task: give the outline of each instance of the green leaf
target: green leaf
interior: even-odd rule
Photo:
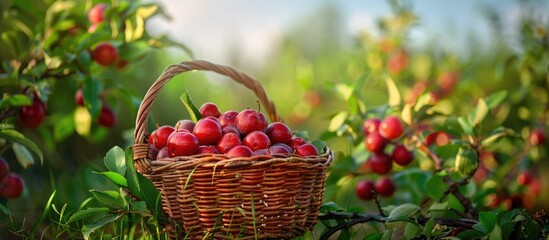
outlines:
[[[53,136],[55,140],[60,141],[65,139],[74,133],[75,129],[74,116],[71,114],[65,114],[60,120],[55,123],[53,131]]]
[[[460,232],[456,237],[459,239],[479,239],[486,235],[486,234],[483,233],[479,231],[475,230],[467,230]]]
[[[32,155],[28,149],[23,145],[18,143],[13,143],[13,145],[12,145],[16,158],[22,167],[26,169],[27,168],[31,165],[34,164],[34,159]]]
[[[52,203],[56,195],[56,190],[54,190],[47,202],[43,211],[40,217],[35,223],[32,229],[32,234],[30,235],[34,235],[34,234],[39,227],[40,226],[41,226],[44,221],[49,214],[49,212],[52,206]]]
[[[100,191],[92,189],[90,191],[99,202],[106,206],[110,208],[124,209],[127,204],[127,203],[120,193],[115,191],[110,190],[104,191]]]
[[[126,171],[126,158],[125,153],[123,149],[117,146],[115,146],[108,151],[104,159],[104,163],[108,170],[110,171],[119,173],[121,175],[125,175]]]
[[[474,135],[473,128],[469,122],[462,117],[460,117],[457,119],[461,127],[465,133],[466,134],[469,136],[473,136]]]
[[[62,59],[58,56],[51,57],[44,51],[45,62],[48,69],[55,69],[59,68],[62,64]]]
[[[23,94],[18,94],[10,95],[4,94],[0,100],[0,109],[2,109],[10,107],[14,107],[27,106],[32,104],[32,103],[28,96],[27,96]]]
[[[111,214],[107,214],[96,221],[94,223],[85,225],[82,228],[82,234],[85,240],[89,239],[91,234],[96,230],[110,223],[115,221],[120,216]]]
[[[490,110],[491,109],[492,109],[500,104],[504,101],[507,96],[508,93],[507,90],[501,90],[486,97],[486,103]]]
[[[486,211],[482,211],[484,212],[479,212],[479,221],[483,226],[487,233],[490,232],[492,232],[498,220],[497,216],[494,213]]]
[[[182,101],[190,116],[192,120],[192,121],[197,122],[199,118],[200,120],[202,117],[199,111],[192,100],[192,99],[189,92],[187,90],[185,93],[180,96],[180,100]]]
[[[366,240],[377,240],[382,239],[382,238],[384,234],[383,232],[376,232],[374,233],[370,233],[363,239]]]
[[[427,195],[432,198],[436,200],[441,199],[443,196],[447,188],[447,184],[444,181],[444,177],[440,175],[436,174],[437,175],[432,175],[429,179],[426,184]]]
[[[90,77],[88,77],[85,81],[83,88],[83,90],[84,102],[92,117],[92,119],[96,119],[99,115],[101,107],[101,103],[99,100],[99,95],[101,91],[101,86],[99,81],[94,78]]]
[[[391,77],[387,76],[386,75],[385,80],[387,85],[388,95],[388,100],[387,102],[389,106],[396,106],[400,105],[402,100],[401,99],[400,93],[396,85]]]
[[[0,129],[0,138],[2,138],[12,142],[19,143],[26,147],[27,148],[38,156],[41,162],[43,162],[43,155],[41,151],[35,143],[25,137],[24,135],[17,131],[13,129]]]
[[[331,119],[331,120],[328,127],[328,130],[334,132],[339,130],[345,122],[347,118],[349,115],[347,111],[342,111],[338,113]]]
[[[89,207],[91,208],[82,209],[74,213],[69,219],[67,223],[68,223],[79,220],[97,216],[100,214],[107,213],[109,210],[109,208],[105,207]]]
[[[494,130],[485,138],[481,141],[481,146],[484,147],[490,146],[491,144],[504,137],[513,136],[515,136],[516,135],[513,130],[508,128],[503,127],[499,127]]]
[[[337,239],[340,240],[345,240],[352,239],[350,230],[347,228],[341,230],[339,235]]]
[[[406,238],[407,239],[411,239],[421,233],[421,228],[417,225],[414,223],[406,223],[406,225],[404,231],[404,235]]]
[[[191,59],[193,58],[193,54],[189,47],[176,41],[174,41],[165,35],[156,38],[152,38],[147,41],[148,45],[152,47],[161,48],[173,47],[177,47],[184,51]]]
[[[149,179],[138,173],[137,174],[138,181],[142,193],[143,199],[147,204],[148,207],[151,211],[153,215],[156,219],[162,219],[163,215],[161,196],[160,192],[158,190]]]
[[[126,187],[128,186],[127,179],[122,175],[116,172],[109,171],[107,172],[96,172],[94,171],[95,174],[98,174],[103,176],[115,184],[122,187]]]
[[[392,221],[405,220],[409,218],[412,215],[416,213],[422,209],[417,205],[410,203],[405,203],[403,204],[398,206],[391,211],[388,218]]]
[[[503,239],[502,232],[502,228],[497,224],[495,224],[493,229],[491,230],[491,234],[489,235],[489,239],[492,240],[498,240]]]
[[[327,202],[321,205],[320,211],[323,212],[336,212],[345,211],[345,209],[341,207],[336,203],[332,201],[328,202]]]
[[[141,189],[137,175],[137,172],[133,163],[133,148],[131,147],[127,147],[125,153],[125,158],[127,170],[126,171],[125,178],[127,179],[128,183],[128,188],[130,192],[136,196],[141,199],[143,199],[143,195],[142,194]]]
[[[0,203],[0,212],[1,210],[4,214],[9,215],[13,215],[9,209],[4,205]]]
[[[484,99],[482,98],[480,98],[477,105],[475,109],[475,111],[471,112],[471,115],[469,115],[469,122],[473,124],[473,126],[478,126],[485,118],[488,114],[489,112],[489,108]]]
[[[312,141],[311,144],[317,148],[317,149],[319,153],[319,154],[323,154],[327,145],[326,144],[325,142],[317,139],[317,140]]]
[[[434,217],[431,217],[427,222],[424,227],[424,233],[427,238],[430,238],[432,235],[433,229],[436,224]]]

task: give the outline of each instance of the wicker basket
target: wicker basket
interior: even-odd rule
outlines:
[[[203,239],[206,235],[216,239],[286,239],[302,235],[313,227],[316,222],[323,195],[327,168],[332,164],[333,154],[329,148],[324,149],[324,153],[318,156],[304,157],[293,155],[287,157],[259,156],[229,159],[223,154],[208,154],[151,160],[148,141],[147,118],[152,104],[163,85],[177,74],[193,70],[202,70],[211,71],[227,76],[251,90],[258,97],[271,121],[280,121],[274,105],[268,98],[260,83],[247,75],[226,66],[217,65],[204,61],[185,61],[168,67],[148,90],[138,110],[136,121],[134,152],[134,164],[138,172],[149,178],[161,193],[163,209],[172,219],[183,227],[185,235],[173,237],[193,239]]]

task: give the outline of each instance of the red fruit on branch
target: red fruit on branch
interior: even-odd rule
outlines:
[[[399,138],[403,133],[404,132],[404,128],[401,122],[397,117],[393,116],[388,116],[381,122],[379,128],[379,132],[383,137],[387,139],[392,140]]]
[[[4,196],[6,198],[11,199],[15,199],[20,197],[23,191],[25,185],[23,179],[17,174],[13,173],[9,173],[0,183],[0,195]]]
[[[396,189],[395,185],[392,179],[388,177],[382,177],[376,181],[374,187],[377,193],[382,196],[387,197],[393,195]]]
[[[401,166],[406,166],[412,162],[414,158],[414,156],[413,152],[407,150],[405,146],[403,145],[397,145],[393,150],[392,155],[391,155],[395,163],[396,163]]]
[[[97,24],[105,20],[106,16],[105,17],[105,12],[108,8],[108,5],[103,3],[101,3],[92,7],[88,13],[88,17],[89,21],[93,24]]]
[[[372,171],[378,174],[386,174],[390,172],[392,168],[392,160],[387,154],[383,153],[374,153],[369,157],[368,162],[369,160]]]
[[[0,157],[0,183],[3,179],[3,178],[9,174],[10,170],[9,164],[7,162],[4,158]]]
[[[191,133],[184,131],[178,132],[172,132],[167,140],[167,150],[170,157],[183,156],[187,156],[194,155],[198,153],[199,145],[200,145],[199,141],[196,136]]]
[[[532,181],[533,178],[529,172],[523,171],[517,175],[517,179],[516,180],[518,185],[524,186],[529,185]]]
[[[22,126],[28,128],[34,128],[40,125],[43,121],[45,117],[45,104],[40,100],[41,99],[37,96],[36,95],[31,105],[22,107],[19,113],[18,118],[19,121]]]
[[[81,88],[79,89],[75,92],[75,103],[79,106],[84,106],[84,102],[83,89]]]
[[[380,123],[381,123],[381,120],[377,118],[370,118],[363,122],[363,132],[365,136],[369,135],[369,134],[374,132],[378,132]]]
[[[545,136],[542,128],[533,128],[530,134],[529,140],[531,145],[541,145],[545,143]]]
[[[221,114],[216,104],[211,102],[205,102],[199,109],[199,111],[203,118],[210,116],[213,117],[218,118]]]
[[[372,181],[368,180],[363,180],[359,181],[355,188],[355,192],[358,197],[363,200],[367,200],[365,201],[371,200],[374,198],[374,194],[372,191],[375,189],[374,184]]]
[[[365,146],[369,151],[377,153],[383,152],[388,143],[387,139],[382,136],[377,132],[373,132],[369,134],[368,134],[365,139]]]
[[[435,144],[438,146],[442,146],[446,145],[450,143],[450,135],[445,132],[441,131],[438,131],[431,133],[426,137],[425,142],[425,144],[428,146]]]
[[[114,112],[107,104],[103,104],[103,106],[101,109],[100,114],[97,121],[99,125],[109,128],[114,126],[116,122],[116,116]]]
[[[117,61],[118,55],[117,49],[112,45],[111,44],[106,42],[101,42],[103,43],[98,44],[95,48],[91,53],[93,60],[97,62],[99,64],[103,66],[107,66],[111,65]]]

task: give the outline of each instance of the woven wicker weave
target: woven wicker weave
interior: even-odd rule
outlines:
[[[208,154],[151,160],[148,141],[147,118],[152,104],[163,85],[177,74],[193,70],[201,70],[212,71],[229,77],[254,92],[261,102],[267,114],[272,121],[280,121],[274,105],[268,98],[261,85],[249,76],[228,67],[197,60],[183,62],[169,66],[153,84],[144,97],[137,114],[134,138],[134,165],[139,172],[152,181],[161,193],[163,209],[174,221],[183,226],[186,235],[173,237],[193,239],[202,239],[206,236],[211,236],[215,239],[286,239],[301,235],[313,227],[316,222],[323,195],[327,168],[332,164],[333,154],[328,147],[321,156],[305,157],[293,155],[287,157],[259,156],[229,159],[223,154]]]

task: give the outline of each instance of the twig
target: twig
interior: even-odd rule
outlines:
[[[373,188],[372,190],[372,195],[373,193],[375,203],[378,210],[381,216],[386,217],[386,215],[383,210],[380,203],[377,193]]]
[[[373,221],[374,222],[386,223],[392,221],[389,218],[378,214],[357,213],[333,212],[329,212],[319,216],[319,220],[344,220],[348,219],[349,221],[344,222],[332,227],[325,233],[321,236],[320,240],[327,240],[331,236],[337,232],[343,229],[348,229],[357,224]],[[463,217],[458,219],[442,218],[434,218],[436,223],[442,225],[453,227],[459,227],[467,229],[472,229],[473,226],[478,223],[478,220],[467,217]],[[427,218],[420,216],[416,219],[410,218],[410,221],[417,221],[420,225],[424,225],[432,218]]]

